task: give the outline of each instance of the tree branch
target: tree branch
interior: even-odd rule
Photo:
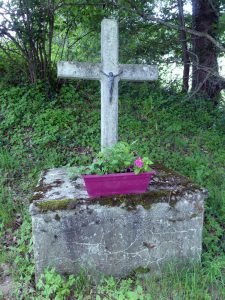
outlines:
[[[79,36],[75,41],[75,42],[71,43],[73,44],[68,45],[68,49],[70,49],[79,41],[94,31],[92,30],[91,30],[87,32],[81,36]]]
[[[182,30],[196,36],[202,37],[206,38],[211,41],[212,45],[213,44],[219,49],[223,52],[225,52],[225,47],[222,45],[210,35],[208,33],[204,32],[197,31],[187,27],[181,26],[176,25],[168,22],[156,17],[150,15],[146,15],[135,6],[132,0],[127,0],[127,1],[133,9],[135,9],[139,16],[141,16],[143,20],[148,21],[155,22],[159,24],[163,25],[169,28],[177,30]]]

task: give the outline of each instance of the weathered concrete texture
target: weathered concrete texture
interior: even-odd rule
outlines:
[[[80,78],[84,79],[95,80],[99,80],[100,76],[100,71],[102,67],[101,64],[90,63],[80,62],[65,62],[61,61],[57,63],[58,77],[61,78],[76,79],[74,78],[80,79]]]
[[[202,246],[203,206],[203,202],[208,193],[184,177],[160,166],[156,166],[157,174],[149,188],[149,192],[138,195],[127,195],[89,199],[82,179],[78,177],[73,180],[69,179],[66,169],[52,169],[43,173],[30,208],[32,218],[34,249],[36,265],[36,276],[38,277],[45,267],[53,267],[62,274],[77,274],[81,268],[86,270],[97,280],[103,275],[126,276],[138,269],[149,271],[160,271],[167,262],[174,261],[178,263],[187,261],[200,259]]]
[[[142,65],[134,64],[120,64],[119,66],[119,70],[123,72],[120,77],[121,80],[128,81],[150,81],[157,80],[158,78],[158,71],[157,66],[152,65],[140,64]]]
[[[113,87],[112,99],[110,101],[110,87],[109,78],[103,74],[101,74],[101,149],[111,147],[117,143],[118,137],[118,88],[119,76],[115,77]],[[110,19],[103,19],[101,26],[101,58],[103,70],[105,74],[109,74],[109,72],[113,72],[114,75],[118,74],[118,53],[119,49],[118,32],[118,25],[116,20]]]

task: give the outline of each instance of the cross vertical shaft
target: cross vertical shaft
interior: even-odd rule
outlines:
[[[103,19],[101,26],[101,63],[96,64],[87,62],[58,62],[57,66],[58,68],[58,77],[61,78],[96,80],[101,80],[101,149],[113,147],[112,146],[117,143],[118,135],[118,84],[119,80],[132,81],[150,81],[158,79],[158,73],[157,66],[153,66],[144,64],[118,64],[118,50],[119,46],[118,35],[118,25],[116,20],[110,19]]]
[[[112,147],[117,141],[118,137],[118,83],[119,77],[115,77],[114,81],[112,99],[110,102],[110,97],[109,78],[102,73],[101,76],[101,148],[103,149],[108,147]],[[108,19],[104,19],[101,24],[101,50],[102,70],[105,74],[109,74],[109,72],[113,72],[114,75],[118,74],[119,70],[118,59],[118,49],[119,45],[118,38],[118,25],[116,20]]]

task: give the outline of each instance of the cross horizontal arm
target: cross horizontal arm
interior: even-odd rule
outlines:
[[[57,74],[58,78],[75,78],[80,79],[99,80],[100,76],[101,64],[90,63],[82,62],[65,62],[61,61],[57,63]]]
[[[158,70],[157,66],[153,65],[139,64],[120,64],[119,66],[119,70],[124,72],[120,75],[120,80],[131,81],[148,81],[157,80],[158,78]]]

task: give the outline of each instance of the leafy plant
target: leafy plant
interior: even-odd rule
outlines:
[[[37,289],[42,292],[42,296],[44,296],[44,299],[51,299],[53,296],[55,300],[56,299],[60,300],[61,299],[65,299],[65,297],[69,296],[70,292],[70,288],[74,285],[75,281],[75,278],[71,276],[68,279],[66,283],[61,276],[55,272],[54,268],[53,270],[46,270],[44,274],[43,273],[41,277],[37,284]]]
[[[69,275],[67,279],[58,274],[54,269],[45,269],[44,273],[41,276],[37,284],[37,289],[42,296],[35,299],[44,299],[48,300],[53,299],[58,300],[71,299],[73,295],[78,299],[83,299],[83,293],[88,285],[90,285],[89,280],[88,282],[87,277],[82,270],[78,276]]]
[[[96,174],[100,175],[114,173],[120,173],[133,172],[136,174],[143,172],[147,172],[151,170],[150,166],[153,162],[147,157],[142,158],[137,155],[136,151],[132,151],[132,147],[134,143],[130,145],[125,142],[118,142],[114,147],[105,149],[98,154],[96,158],[90,166],[84,167],[80,167],[76,172],[80,173],[89,174]]]

